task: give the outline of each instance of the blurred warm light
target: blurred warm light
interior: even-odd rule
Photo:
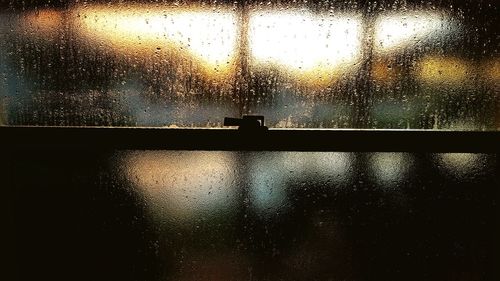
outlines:
[[[401,69],[395,65],[395,63],[382,60],[374,60],[372,66],[372,77],[377,83],[388,84],[395,82],[401,74]]]
[[[180,152],[170,151],[136,151],[127,152],[120,156],[120,165],[127,178],[146,199],[148,204],[157,214],[176,219],[187,219],[197,215],[212,214],[231,207],[234,202],[236,189],[235,185],[234,164],[230,152],[193,152],[186,151]]]
[[[157,6],[133,5],[116,7],[102,6],[90,6],[77,8],[74,14],[74,22],[81,36],[94,43],[111,48],[115,51],[125,54],[141,53],[146,56],[154,54],[162,49],[177,50],[180,55],[188,55],[194,58],[211,74],[228,74],[235,59],[238,31],[235,13],[230,11],[196,8],[169,8]]]
[[[413,164],[413,160],[409,154],[403,153],[374,153],[370,159],[371,161],[371,170],[374,175],[376,180],[383,186],[390,187],[392,183],[396,185],[402,183],[408,176],[411,170]]]
[[[302,173],[314,174],[314,178],[322,179],[327,182],[336,183],[344,183],[348,181],[352,175],[351,171],[353,163],[353,156],[351,153],[337,152],[309,152],[307,153],[295,153],[295,162],[303,165],[300,167],[296,167],[299,174]],[[291,161],[293,159],[290,152],[285,162],[287,167],[292,167]],[[298,158],[304,159],[301,162]]]
[[[487,83],[494,84],[492,85],[497,85],[500,81],[500,58],[496,58],[486,61],[481,68],[483,71],[483,76]]]
[[[64,17],[62,12],[57,10],[51,9],[42,9],[35,11],[26,13],[21,19],[20,23],[21,32],[25,34],[29,38],[33,38],[46,40],[53,39],[59,35],[62,30]]]
[[[447,174],[461,180],[471,179],[471,177],[479,175],[482,171],[486,170],[484,168],[487,163],[488,155],[484,154],[462,153],[444,153],[440,154],[435,154],[434,157],[438,168]]]
[[[316,83],[328,82],[341,73],[352,68],[359,60],[361,56],[361,37],[362,27],[360,15],[345,16],[315,15],[306,11],[288,11],[284,12],[268,11],[255,11],[250,13],[249,26],[249,41],[250,55],[253,63],[260,66],[273,65],[281,67],[286,71],[293,74],[299,79]]]
[[[334,152],[284,152],[280,154],[280,163],[276,163],[275,166],[283,167],[289,176],[293,176],[298,178],[305,177],[309,174],[315,174],[318,178],[322,178],[331,182],[343,181],[350,177],[350,171],[352,164],[352,153]]]
[[[463,85],[471,79],[471,72],[470,67],[467,62],[462,59],[451,57],[434,57],[430,56],[423,58],[419,64],[419,69],[418,78],[423,82],[429,84],[450,86],[454,85],[458,86]]]
[[[374,36],[374,50],[377,52],[390,52],[410,46],[421,41],[443,35],[452,30],[452,26],[447,17],[439,13],[427,12],[410,12],[402,14],[387,15],[383,15],[378,18],[375,23]]]

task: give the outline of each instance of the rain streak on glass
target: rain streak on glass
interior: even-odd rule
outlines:
[[[497,5],[495,1],[453,1],[434,3],[423,1],[323,1],[314,3],[290,1],[196,2],[168,3],[124,1],[9,1],[0,3],[0,125],[209,127],[221,127],[223,117],[250,114],[265,115],[269,127],[302,128],[391,128],[414,129],[494,130],[500,129],[499,99],[500,61],[498,49]]]

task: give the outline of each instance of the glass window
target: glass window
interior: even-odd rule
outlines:
[[[482,130],[498,130],[500,126],[498,91],[500,68],[497,3],[493,1],[389,1],[270,1],[214,2],[194,1],[168,2],[146,1],[4,1],[0,6],[0,125],[204,127],[221,127],[224,116],[265,115],[268,127],[291,128],[384,128]]]
[[[473,280],[497,280],[499,253],[498,154],[440,153],[369,153],[193,151],[131,150],[98,151],[32,148],[14,151],[9,161],[11,181],[1,182],[15,207],[9,214],[15,214],[16,226],[15,254],[20,280],[68,280],[69,275],[74,280],[335,280]]]

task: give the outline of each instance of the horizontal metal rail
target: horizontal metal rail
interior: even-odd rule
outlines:
[[[341,151],[364,152],[374,151],[409,152],[500,152],[500,131],[448,131],[426,130],[369,130],[347,129],[270,129],[266,131],[251,131],[232,129],[188,129],[154,128],[80,127],[15,127],[0,127],[0,142],[4,149],[15,148],[77,148],[100,149],[147,149],[178,150],[226,150],[259,151]]]

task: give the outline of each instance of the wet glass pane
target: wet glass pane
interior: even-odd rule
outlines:
[[[389,153],[240,152],[174,151],[103,151],[26,149],[12,154],[10,181],[2,180],[15,216],[16,256],[20,279],[81,280],[499,280],[500,219],[498,155],[458,153],[435,154]]]
[[[3,1],[0,6],[0,125],[205,127],[221,127],[224,116],[265,115],[269,127],[296,128],[389,128],[475,130],[498,130],[500,126],[499,94],[500,64],[497,2],[493,0],[407,1],[203,1]]]

